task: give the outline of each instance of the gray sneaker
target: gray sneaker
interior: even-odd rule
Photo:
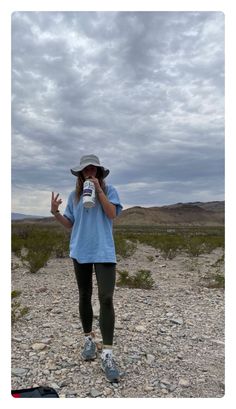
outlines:
[[[113,359],[111,354],[106,354],[104,358],[102,358],[102,362],[101,367],[105,373],[107,380],[112,383],[118,383],[120,379],[120,374],[116,366],[114,359]]]
[[[85,342],[84,348],[81,354],[82,358],[87,361],[95,359],[97,355],[96,348],[96,344],[93,338],[92,337],[88,337]]]

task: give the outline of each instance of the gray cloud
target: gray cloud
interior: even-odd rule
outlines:
[[[51,190],[61,191],[65,203],[68,194],[74,187],[75,180],[68,170],[78,163],[81,154],[95,152],[111,171],[108,182],[115,184],[125,205],[160,205],[179,201],[208,200],[223,200],[224,196],[224,14],[219,12],[17,12],[12,15],[12,166],[13,210],[44,215],[48,214],[47,198]]]

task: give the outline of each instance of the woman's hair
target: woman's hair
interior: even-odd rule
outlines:
[[[79,176],[77,177],[76,188],[76,195],[75,197],[77,202],[79,201],[83,191],[83,184],[85,180],[81,170],[81,172],[79,172]],[[96,176],[99,181],[101,188],[106,195],[106,185],[102,176],[102,172],[100,168],[98,166]]]

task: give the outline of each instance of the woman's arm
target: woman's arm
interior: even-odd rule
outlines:
[[[62,215],[61,214],[59,210],[59,206],[62,202],[61,198],[60,200],[59,198],[59,194],[57,194],[54,198],[54,192],[52,192],[51,201],[51,212],[54,216],[56,220],[66,228],[69,229],[71,229],[73,225],[73,223],[68,219]]]
[[[116,206],[110,202],[109,201],[106,196],[102,189],[100,188],[101,189],[97,189],[97,191],[98,197],[102,206],[104,211],[106,214],[108,218],[113,219],[116,217]]]
[[[100,202],[102,206],[104,211],[108,218],[113,219],[116,217],[116,206],[110,202],[107,198],[100,185],[98,179],[92,176],[91,179],[94,182],[97,194]]]

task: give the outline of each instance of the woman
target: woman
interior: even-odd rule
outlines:
[[[92,293],[92,277],[93,265],[95,271],[98,287],[98,293],[100,305],[100,312],[99,323],[103,341],[102,362],[102,368],[106,374],[106,378],[111,382],[115,382],[119,381],[119,372],[115,364],[112,353],[113,338],[115,317],[113,303],[113,296],[115,284],[115,277],[116,257],[112,229],[112,220],[121,212],[122,208],[116,189],[111,185],[106,185],[104,181],[110,170],[104,168],[100,163],[99,158],[94,155],[86,155],[81,158],[79,166],[71,170],[71,173],[77,177],[76,189],[69,195],[68,202],[65,210],[64,215],[60,214],[59,207],[62,202],[58,193],[55,197],[52,191],[51,208],[51,212],[55,217],[57,221],[67,228],[72,229],[70,243],[70,256],[73,260],[75,273],[79,291],[79,311],[85,337],[85,344],[82,353],[83,360],[91,360],[95,359],[97,354],[94,334],[92,330],[93,317],[93,313],[91,301]],[[83,184],[86,179],[91,179],[94,183],[96,191],[96,203],[94,207],[88,209],[83,206]]]

